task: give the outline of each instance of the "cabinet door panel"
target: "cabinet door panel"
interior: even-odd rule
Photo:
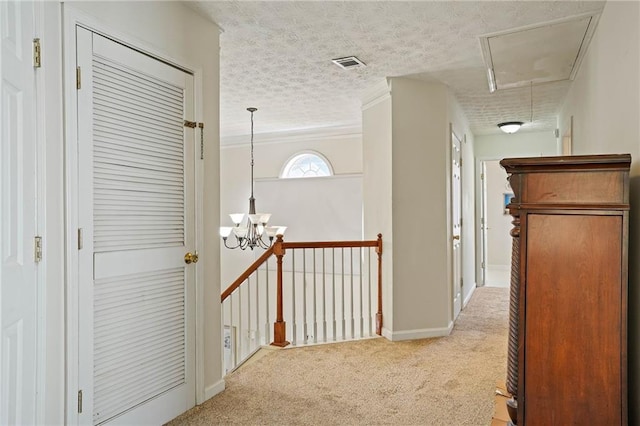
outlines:
[[[590,424],[597,418],[599,424],[621,424],[621,302],[622,216],[528,214],[527,219],[526,266],[525,296],[526,300],[525,322],[525,422],[527,426],[563,424]]]

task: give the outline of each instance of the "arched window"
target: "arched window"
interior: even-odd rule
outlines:
[[[295,178],[318,177],[329,176],[333,175],[332,167],[326,158],[320,154],[315,152],[303,152],[293,156],[285,165],[280,176],[282,178]]]

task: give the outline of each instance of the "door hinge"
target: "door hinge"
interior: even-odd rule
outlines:
[[[483,262],[485,261],[481,262],[481,268],[484,269],[485,267],[485,263]]]
[[[42,261],[43,254],[42,247],[42,237],[40,236],[35,236],[34,239],[34,260],[37,264],[38,263]]]
[[[33,41],[33,64],[34,68],[40,68],[41,66],[41,48],[40,39],[38,38],[34,38]]]
[[[484,173],[481,173],[480,177],[482,181],[483,179],[484,181]]]
[[[184,127],[193,128],[195,128],[197,125],[197,123],[193,121],[185,120],[184,121]]]
[[[78,90],[81,89],[81,68],[78,66],[76,69],[76,85]]]
[[[82,390],[79,390],[78,393],[77,403],[78,405],[78,413],[81,414],[83,410],[83,395]]]
[[[77,242],[78,250],[81,250],[83,247],[83,230],[82,228],[78,228],[77,235]]]
[[[204,123],[200,122],[202,123],[198,123],[198,127],[200,128],[200,149],[201,153],[200,154],[200,158],[201,160],[204,159]]]

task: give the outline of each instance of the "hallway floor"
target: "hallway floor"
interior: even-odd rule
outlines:
[[[391,342],[383,338],[272,351],[226,376],[226,391],[170,422],[170,426],[187,425],[244,424],[291,425],[358,425],[381,424],[406,425],[490,425],[494,409],[495,382],[504,379],[506,372],[508,305],[508,289],[483,287],[477,289],[468,305],[462,312],[451,334],[447,337],[399,342]]]

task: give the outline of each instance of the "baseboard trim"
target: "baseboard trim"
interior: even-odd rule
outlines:
[[[466,307],[475,291],[477,287],[477,285],[474,285],[469,293],[465,298],[463,302],[463,308]]]
[[[225,383],[224,379],[221,379],[221,380],[217,382],[212,385],[205,388],[205,392],[204,399],[205,401],[220,393],[225,390]]]
[[[393,340],[392,337],[392,332],[388,329],[383,327],[382,330],[382,336],[388,340]]]
[[[392,341],[398,341],[413,340],[437,337],[448,336],[451,332],[454,324],[451,321],[447,327],[437,328],[420,329],[401,331],[393,332],[383,329],[383,336]]]

